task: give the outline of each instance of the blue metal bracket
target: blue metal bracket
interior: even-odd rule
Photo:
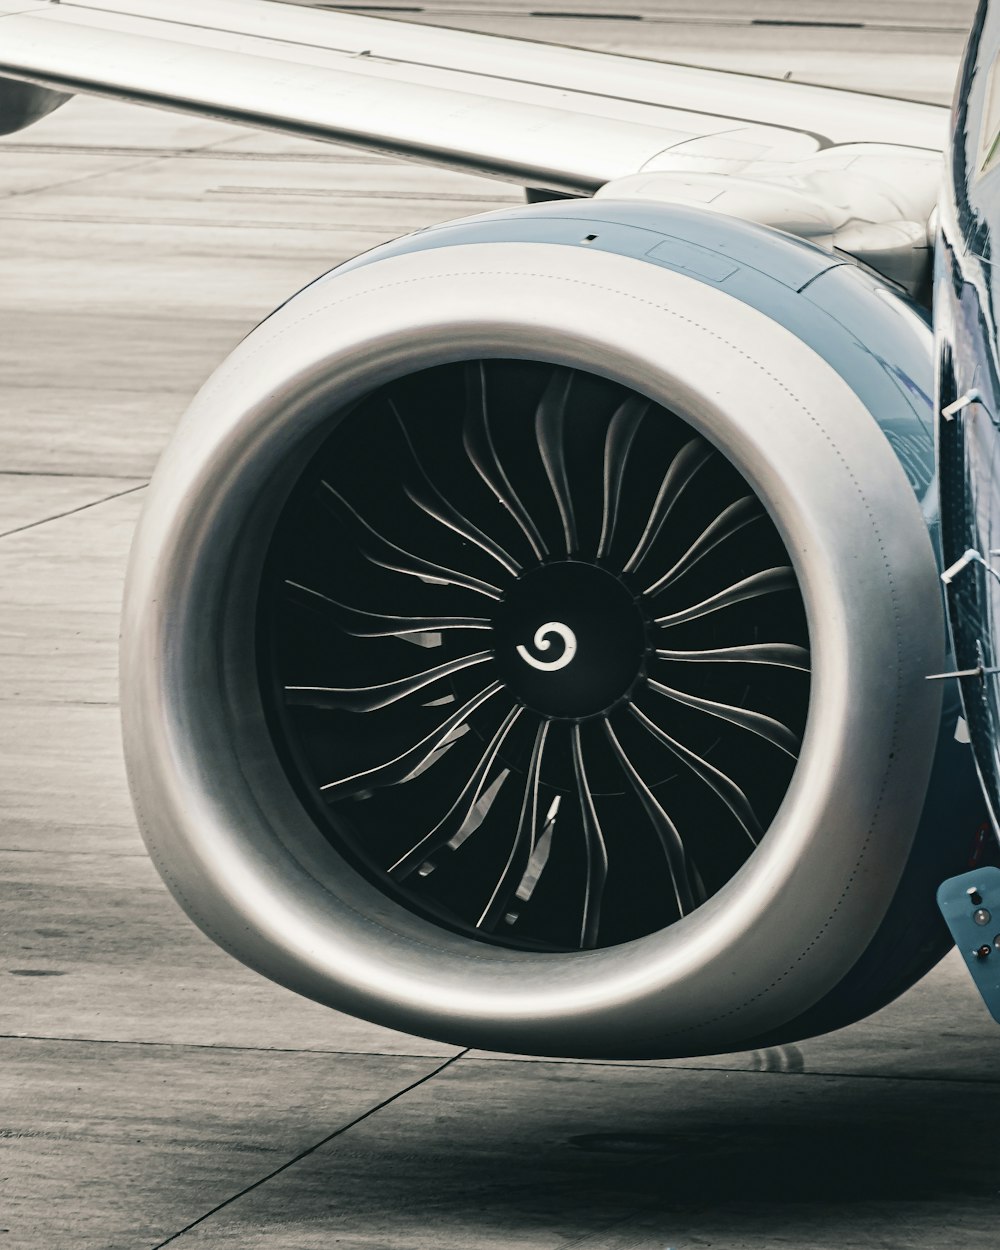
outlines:
[[[949,879],[942,883],[937,892],[937,902],[946,923],[981,995],[994,1020],[1000,1023],[1000,868],[988,866]]]

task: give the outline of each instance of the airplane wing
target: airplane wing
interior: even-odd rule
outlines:
[[[0,0],[0,75],[54,91],[91,93],[354,146],[557,191],[588,195],[615,179],[650,171],[741,175],[765,163],[793,163],[834,146],[862,142],[940,153],[946,140],[947,111],[936,106],[639,59],[252,0]]]

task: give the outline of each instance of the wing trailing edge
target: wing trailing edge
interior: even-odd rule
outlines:
[[[576,194],[590,194],[610,181],[652,168],[690,170],[707,158],[718,169],[718,152],[725,151],[724,169],[745,170],[758,161],[793,162],[830,145],[862,140],[940,151],[948,114],[938,107],[612,55],[298,7],[265,0],[92,0],[0,0],[0,75],[52,91],[90,93],[383,152],[423,162]]]

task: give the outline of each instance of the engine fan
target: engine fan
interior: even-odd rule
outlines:
[[[270,686],[269,718],[304,803],[335,846],[401,904],[479,939],[527,949],[571,951],[613,945],[657,931],[688,914],[730,880],[763,838],[787,790],[804,731],[809,689],[808,633],[797,581],[774,523],[733,465],[690,425],[635,392],[590,373],[533,361],[477,360],[411,374],[366,396],[317,453],[279,521],[261,595],[262,686]]]

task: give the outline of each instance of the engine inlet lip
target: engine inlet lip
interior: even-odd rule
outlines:
[[[124,711],[127,738],[143,718],[155,717],[163,752],[129,755],[130,776],[139,797],[159,794],[158,811],[145,804],[142,823],[165,876],[191,914],[243,960],[312,997],[384,1020],[422,1021],[435,1036],[492,1037],[503,1020],[510,1044],[562,1053],[609,1053],[594,1012],[627,1007],[636,1025],[635,1053],[656,1049],[635,1015],[635,1002],[681,981],[702,977],[705,990],[672,1018],[682,1032],[716,980],[705,950],[727,951],[759,921],[783,923],[774,898],[792,885],[827,796],[830,752],[847,740],[852,636],[832,559],[826,561],[814,481],[798,483],[785,456],[768,454],[760,431],[734,422],[701,378],[666,372],[658,346],[659,323],[647,335],[634,320],[614,343],[595,339],[564,299],[545,329],[547,360],[602,373],[668,406],[723,449],[763,500],[786,542],[805,598],[814,652],[814,700],[798,770],[765,845],[717,897],[684,923],[684,941],[668,930],[622,947],[574,956],[575,974],[562,958],[490,950],[476,956],[494,986],[486,995],[463,981],[465,946],[386,903],[280,814],[291,795],[253,728],[254,709],[242,684],[252,649],[245,608],[257,585],[250,550],[270,526],[310,449],[330,427],[324,394],[335,380],[346,405],[379,381],[422,367],[483,355],[536,358],[541,312],[524,325],[522,279],[546,267],[555,282],[573,280],[564,257],[540,259],[537,248],[455,248],[445,275],[413,256],[386,262],[386,279],[413,281],[415,299],[381,300],[364,334],[356,324],[339,344],[300,340],[299,359],[281,358],[292,373],[248,380],[247,363],[288,329],[280,316],[209,385],[162,467],[133,552],[123,667],[131,693]],[[743,327],[765,356],[775,337],[802,372],[836,393],[829,401],[871,420],[833,373],[772,323],[746,308]],[[638,273],[648,267],[604,255],[595,263],[616,313],[643,288],[651,301],[662,299],[662,274]],[[488,316],[470,283],[496,250],[509,273],[516,252],[527,252],[501,299],[494,287]],[[403,938],[399,968],[380,967],[377,993],[371,994],[371,937]],[[710,322],[719,293],[669,274],[669,286]],[[345,923],[336,951],[329,949],[321,915],[336,904]],[[437,1006],[425,1011],[427,968],[418,961],[434,951]],[[223,389],[242,370],[220,418],[205,420]],[[910,498],[891,478],[897,467],[881,464],[887,497]],[[801,1002],[792,988],[771,1011],[794,1011]],[[835,978],[852,955],[840,945],[828,976]],[[859,426],[855,436],[875,459],[880,445]],[[445,298],[445,309],[428,307],[427,283]],[[186,657],[198,655],[199,694]],[[148,653],[167,656],[161,669],[149,665]],[[216,699],[228,709],[223,724]]]

